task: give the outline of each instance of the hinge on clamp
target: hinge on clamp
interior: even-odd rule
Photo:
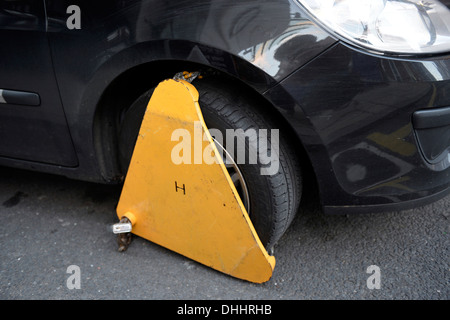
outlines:
[[[182,71],[184,72],[179,72],[172,78],[175,80],[184,80],[190,83],[191,83],[197,78],[201,79],[202,77],[198,71],[194,72]]]

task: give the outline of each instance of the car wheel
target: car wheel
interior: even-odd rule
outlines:
[[[204,80],[199,80],[193,83],[199,93],[199,102],[205,122],[211,133],[218,149],[222,155],[227,169],[262,243],[267,249],[271,249],[285,232],[293,220],[299,207],[302,190],[301,177],[301,172],[297,155],[283,132],[269,114],[265,114],[264,110],[258,110],[254,101],[243,94],[237,94],[221,83],[216,83]],[[138,98],[126,112],[123,117],[119,135],[119,150],[120,164],[126,173],[145,110],[154,88]],[[264,137],[267,141],[267,148],[262,154],[270,154],[270,159],[277,161],[276,169],[269,173],[268,166],[273,170],[274,165],[258,158],[254,161],[249,160],[251,152],[260,152],[254,148],[258,146],[255,141],[262,137],[250,137],[249,133],[267,133]],[[240,158],[239,151],[245,151],[245,161]],[[272,138],[271,129],[277,130],[275,135],[276,141]],[[227,135],[230,131],[233,141],[227,141]],[[230,144],[236,152],[229,152]],[[221,133],[221,139],[217,139],[217,133]]]

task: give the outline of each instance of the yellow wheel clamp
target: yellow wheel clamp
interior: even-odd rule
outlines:
[[[268,255],[255,230],[204,121],[198,102],[199,94],[193,85],[187,81],[169,79],[160,83],[155,90],[149,102],[140,130],[117,209],[117,215],[122,222],[127,221],[132,233],[228,275],[255,283],[262,283],[270,280],[275,264],[275,258]],[[204,151],[216,158],[212,165],[204,162],[197,164],[175,164],[171,158],[175,143],[171,138],[174,131],[179,129],[187,130],[192,138],[201,130]]]

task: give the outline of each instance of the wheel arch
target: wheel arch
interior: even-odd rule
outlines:
[[[304,183],[316,185],[317,181],[308,154],[305,149],[301,138],[286,117],[274,103],[263,94],[276,84],[269,76],[249,62],[239,61],[239,70],[229,70],[212,65],[203,64],[193,61],[178,59],[158,59],[131,67],[121,73],[110,82],[103,92],[95,110],[93,133],[94,148],[103,179],[108,182],[117,181],[122,181],[125,174],[119,170],[117,131],[121,112],[132,104],[139,96],[165,79],[170,78],[177,72],[185,70],[192,71],[199,70],[207,72],[208,76],[204,79],[199,81],[208,81],[212,79],[223,82],[232,90],[238,90],[245,93],[259,105],[261,109],[270,114],[294,146],[305,173],[303,177]],[[249,78],[244,75],[254,74]]]

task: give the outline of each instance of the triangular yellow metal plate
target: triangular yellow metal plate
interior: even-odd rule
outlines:
[[[224,165],[220,155],[204,122],[198,101],[199,94],[193,85],[185,81],[169,79],[160,83],[153,93],[143,120],[123,189],[117,209],[118,218],[127,217],[133,222],[132,233],[169,249],[205,265],[234,277],[257,283],[267,282],[271,277],[275,264],[275,258],[269,255],[261,243],[235,187]],[[174,161],[173,156],[175,146],[180,143],[179,136],[191,137],[193,141],[200,132],[203,150],[209,147],[209,154],[217,160],[209,165],[197,157],[190,163],[177,164],[178,160]],[[198,152],[194,141],[191,145],[193,159]],[[174,132],[181,133],[176,140],[172,142]]]

